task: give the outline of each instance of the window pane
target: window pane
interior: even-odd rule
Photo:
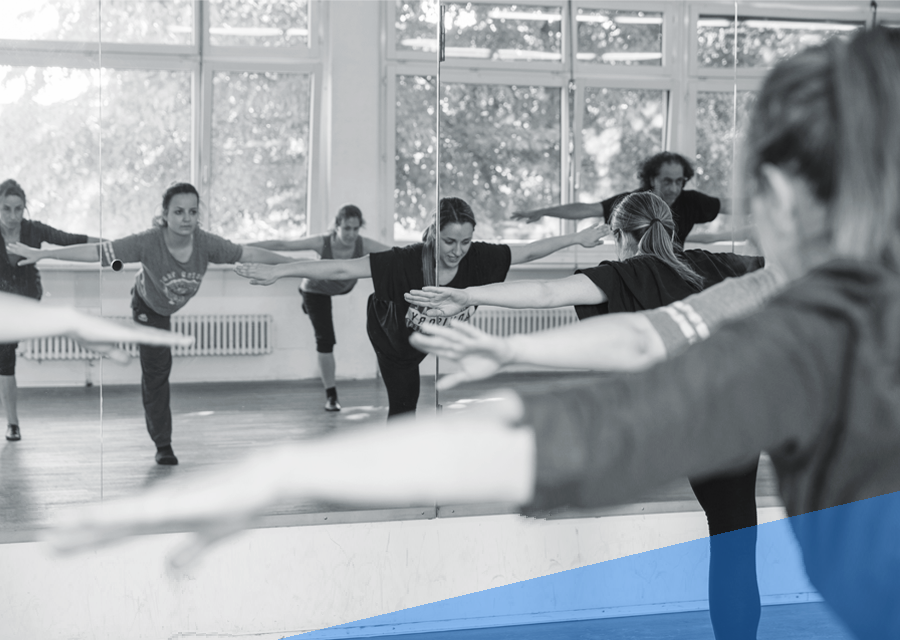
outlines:
[[[211,0],[209,4],[210,18],[210,41],[212,45],[229,46],[260,46],[264,47],[309,46],[308,0]]]
[[[102,41],[107,42],[167,44],[191,44],[193,40],[193,0],[168,0],[164,2],[136,2],[132,0],[72,0],[16,0],[0,3],[0,38],[18,40],[48,40],[96,42],[102,25]]]
[[[415,241],[421,239],[421,233],[435,210],[435,197],[436,181],[434,168],[435,156],[435,86],[433,77],[399,75],[396,79],[395,187],[394,191],[395,213],[394,240]]]
[[[445,17],[446,43],[446,58],[468,58],[505,61],[562,61],[561,38],[562,12],[561,7],[546,7],[530,5],[490,5],[466,3],[446,4]]]
[[[473,207],[478,223],[476,238],[525,238],[542,237],[558,227],[550,220],[545,226],[514,223],[509,220],[512,213],[557,204],[560,199],[561,167],[561,90],[553,87],[461,84],[449,84],[442,87],[440,181],[441,195],[462,197]]]
[[[663,13],[605,10],[595,10],[579,8],[576,16],[578,33],[578,47],[577,60],[602,64],[635,65],[662,65],[662,45]]]
[[[579,179],[578,201],[588,203],[597,202],[622,192],[636,189],[640,185],[636,175],[640,163],[650,156],[662,150],[666,108],[666,92],[657,90],[586,88],[584,120],[582,131],[582,156]]]
[[[27,193],[29,216],[63,230],[115,238],[149,227],[163,189],[171,180],[190,178],[190,135],[191,131],[190,74],[185,72],[98,70],[26,67],[0,67],[0,137],[4,142],[5,174],[19,181]],[[101,203],[101,165],[102,169],[102,208]],[[101,209],[103,225],[99,225]]]
[[[438,18],[438,0],[395,0],[395,34],[396,46],[398,50],[408,50],[425,51],[433,53],[437,51],[437,45],[436,34]]]
[[[244,241],[303,235],[307,228],[306,210],[310,116],[310,77],[304,74],[239,72],[220,72],[213,75],[213,104],[211,173],[213,177],[209,207],[210,229],[230,239]]]
[[[0,137],[3,141],[4,178],[14,178],[21,184],[27,195],[28,216],[69,232],[98,235],[99,231],[99,70],[2,66],[0,70]]]
[[[807,47],[820,44],[833,36],[846,36],[863,26],[857,23],[800,21],[759,18],[739,18],[737,26],[737,67],[771,67],[779,60],[792,55]],[[701,15],[698,21],[698,61],[702,67],[731,68],[734,64],[735,26],[733,17]]]
[[[731,198],[733,182],[732,175],[735,142],[746,124],[755,96],[755,92],[747,91],[739,91],[737,95],[736,129],[734,111],[734,94],[729,92],[699,92],[697,102],[697,135],[696,173],[691,187],[717,197]]]
[[[130,70],[102,69],[100,136],[102,143],[102,216],[104,237],[116,238],[149,228],[153,217],[158,213],[163,191],[172,181],[191,181],[191,72],[185,71]]]

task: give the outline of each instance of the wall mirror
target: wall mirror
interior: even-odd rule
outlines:
[[[574,231],[587,223],[545,217],[529,224],[511,218],[517,212],[576,202],[593,203],[635,187],[638,161],[662,149],[682,153],[697,171],[687,187],[721,198],[725,211],[707,229],[730,236],[714,250],[754,253],[755,248],[739,239],[748,222],[736,180],[737,139],[762,78],[776,60],[834,35],[845,36],[875,19],[897,23],[898,4],[848,0],[842,3],[559,0],[343,0],[171,0],[161,3],[103,0],[25,0],[0,6],[0,126],[4,164],[0,179],[15,178],[27,192],[28,218],[70,232],[114,239],[148,229],[168,183],[189,180],[200,189],[203,227],[239,243],[325,232],[339,206],[353,200],[366,212],[366,234],[390,245],[419,241],[442,196],[460,196],[477,214],[476,240],[519,243]],[[302,438],[337,425],[313,419],[299,400],[277,405],[271,425],[259,425],[255,412],[290,394],[290,384],[316,376],[313,334],[300,310],[295,282],[261,291],[219,266],[209,268],[200,294],[185,307],[179,328],[199,336],[195,351],[176,353],[173,370],[175,434],[183,464],[171,469],[155,465],[141,410],[138,362],[122,367],[76,350],[65,340],[22,343],[17,361],[18,407],[23,440],[0,443],[0,542],[28,540],[63,506],[124,495],[174,473],[186,473],[245,454],[248,441]],[[128,319],[136,264],[117,272],[91,264],[48,262],[40,266],[45,302]],[[377,368],[364,330],[365,302],[372,284],[363,281],[338,306],[341,374],[371,381]],[[271,523],[315,523],[367,519],[435,517],[436,507],[342,512],[320,505],[285,505],[271,512]],[[573,248],[511,271],[510,278],[556,278],[615,256],[610,246]],[[357,406],[342,415],[347,426],[372,414],[372,406]],[[571,322],[570,310],[540,322]],[[449,393],[434,400],[446,406],[462,398]],[[440,515],[473,513],[448,507]],[[419,410],[429,402],[426,382]]]

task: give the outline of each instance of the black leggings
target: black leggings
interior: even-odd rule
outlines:
[[[313,326],[316,342],[317,353],[332,353],[336,340],[334,331],[332,311],[332,301],[331,296],[312,292],[307,292],[300,289],[300,293],[303,299],[303,309],[309,317]]]
[[[389,406],[388,418],[410,413],[415,413],[420,393],[419,363],[405,363],[401,365],[382,356],[376,351],[378,365],[387,391]]]
[[[19,343],[15,342],[11,343],[0,344],[0,375],[9,376],[15,376],[16,356],[16,350]]]
[[[731,473],[701,480],[690,480],[691,486],[707,517],[710,536],[709,600],[712,626],[717,640],[755,640],[760,617],[760,600],[756,571],[757,518],[755,492],[758,460],[751,465]]]

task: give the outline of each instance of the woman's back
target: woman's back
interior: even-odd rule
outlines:
[[[580,319],[607,313],[643,311],[660,307],[685,298],[729,277],[738,277],[764,266],[764,259],[727,253],[714,253],[701,250],[691,250],[681,254],[684,260],[703,280],[702,288],[687,281],[669,264],[653,255],[640,255],[621,261],[605,261],[595,267],[577,271],[591,279],[594,284],[606,294],[608,301],[597,305],[577,305],[575,309]]]

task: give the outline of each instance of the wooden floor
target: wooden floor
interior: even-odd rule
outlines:
[[[187,476],[207,466],[232,461],[259,446],[300,439],[369,421],[383,421],[386,416],[386,392],[379,380],[341,382],[339,389],[343,410],[337,414],[323,411],[324,395],[319,381],[190,384],[172,386],[172,405],[174,425],[173,445],[181,463],[174,468],[155,465],[154,449],[145,428],[139,389],[132,386],[29,389],[20,389],[19,404],[22,438],[19,442],[0,441],[0,542],[32,540],[35,532],[46,526],[59,508],[133,493],[165,476]],[[283,505],[270,513],[272,525],[284,525],[286,516],[305,517],[302,523],[465,515],[504,510],[502,506],[423,508],[363,512],[320,505]],[[686,481],[680,481],[651,493],[635,504],[611,509],[608,513],[694,510],[699,508]],[[484,389],[513,381],[531,384],[576,374],[512,374],[492,380],[490,385],[468,385],[440,395],[445,408],[483,394]],[[764,458],[760,471],[757,490],[761,506],[777,504],[777,486],[771,466]],[[426,379],[423,383],[418,414],[434,412],[434,385]]]

